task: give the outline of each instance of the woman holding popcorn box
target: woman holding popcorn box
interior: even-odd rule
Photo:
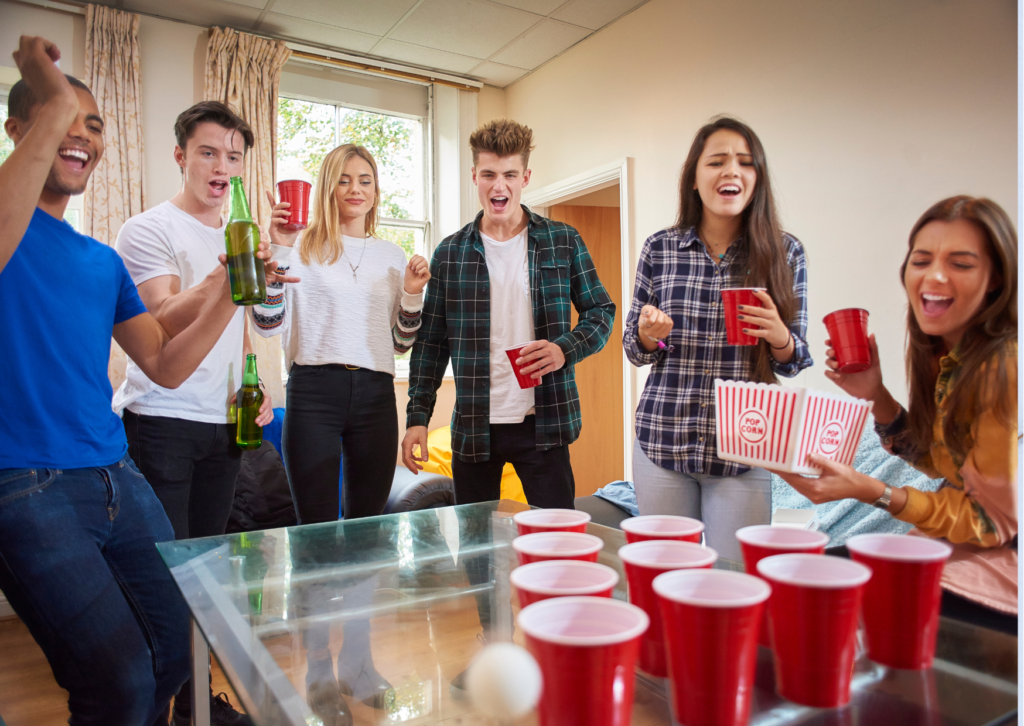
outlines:
[[[877,433],[886,449],[933,478],[945,478],[944,486],[935,492],[892,487],[846,466],[816,455],[810,460],[824,472],[817,479],[779,472],[782,477],[814,503],[851,498],[883,508],[898,519],[915,525],[918,533],[947,540],[954,548],[941,576],[943,614],[1010,632],[1017,633],[1016,471],[1017,461],[1017,235],[1005,211],[989,199],[958,196],[936,203],[914,225],[900,276],[909,301],[906,361],[910,394],[908,410],[900,406],[883,384],[877,346],[871,335],[871,365],[865,372],[839,374],[833,348],[827,349],[827,376],[849,395],[872,401]]]
[[[764,150],[758,137],[748,126],[732,118],[718,117],[697,132],[682,170],[677,225],[652,235],[643,246],[637,271],[633,301],[624,325],[623,344],[627,356],[635,366],[652,365],[636,414],[636,438],[633,455],[633,475],[640,514],[679,514],[704,521],[706,543],[727,559],[741,561],[735,530],[771,521],[770,475],[767,471],[720,459],[716,451],[714,379],[774,382],[777,375],[791,377],[813,364],[806,342],[807,313],[805,256],[800,241],[782,231],[775,207]]]

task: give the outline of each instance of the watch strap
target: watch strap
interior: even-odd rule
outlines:
[[[884,510],[888,510],[891,502],[892,494],[892,487],[886,484],[883,493],[883,494],[871,504],[875,507]]]

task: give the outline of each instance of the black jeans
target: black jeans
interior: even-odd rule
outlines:
[[[136,414],[126,409],[123,416],[130,456],[147,479],[164,508],[174,530],[175,540],[224,534],[233,503],[235,484],[241,464],[242,450],[236,445],[236,424],[216,424],[172,418]]]
[[[537,448],[535,418],[532,414],[517,424],[490,424],[490,459],[485,462],[466,462],[453,455],[452,464],[456,504],[470,504],[500,499],[500,485],[503,466],[508,462],[512,463],[523,485],[523,490],[529,504],[536,507],[574,509],[575,485],[567,445],[543,451]],[[495,580],[496,574],[492,572],[494,552],[460,558],[466,571],[468,581],[474,586]],[[479,617],[485,640],[493,640],[492,629],[498,625],[492,622],[491,597],[487,594],[480,594],[476,596]],[[469,534],[490,542],[489,522],[472,523],[460,515],[460,528]],[[488,529],[470,532],[467,528],[483,526]]]
[[[490,424],[490,457],[488,461],[471,463],[463,461],[453,454],[452,464],[456,503],[463,504],[499,500],[502,469],[506,463],[511,462],[522,482],[525,496],[530,505],[542,508],[574,508],[575,486],[568,446],[561,446],[546,450],[537,449],[535,416],[530,415],[518,424]]]
[[[382,515],[390,494],[398,447],[398,426],[393,378],[390,374],[335,364],[308,366],[293,364],[287,386],[287,404],[282,437],[283,456],[299,524],[336,521],[339,515],[339,473],[343,464],[343,512],[346,519]]]
[[[241,463],[242,451],[236,444],[236,425],[199,422],[182,419],[137,414],[125,409],[123,419],[131,457],[152,487],[172,525],[175,539],[224,535],[233,504],[235,485]],[[191,715],[191,683],[189,679],[178,692],[174,704],[174,711],[182,716]]]

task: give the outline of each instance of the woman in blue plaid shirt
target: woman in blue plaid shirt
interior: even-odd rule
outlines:
[[[636,439],[633,455],[633,475],[640,514],[676,514],[704,520],[706,542],[726,559],[742,560],[734,531],[748,525],[769,523],[771,514],[770,476],[767,471],[721,460],[716,456],[714,385],[715,378],[775,382],[777,374],[790,377],[813,364],[807,346],[806,262],[800,241],[780,229],[763,148],[754,131],[737,120],[721,116],[698,130],[682,169],[677,225],[652,235],[644,244],[638,267],[632,304],[624,326],[623,348],[634,366],[652,365],[636,414]],[[746,332],[762,340],[755,346],[728,345],[720,291],[732,287],[755,287],[763,308],[739,307]]]

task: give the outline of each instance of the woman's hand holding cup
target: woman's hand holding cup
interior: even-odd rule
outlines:
[[[652,305],[645,305],[642,309],[638,325],[639,341],[643,348],[652,352],[658,348],[658,342],[667,338],[674,326],[672,318]]]
[[[824,375],[850,396],[874,402],[873,414],[877,422],[883,424],[889,423],[899,411],[899,405],[884,386],[877,344],[874,333],[867,337],[870,346],[871,362],[867,369],[856,373],[840,373],[836,370],[838,366],[831,340],[827,338],[825,342],[827,348]]]
[[[287,202],[276,202],[273,193],[268,191],[267,196],[272,208],[272,214],[269,235],[271,242],[276,245],[293,247],[299,233],[298,229],[294,231],[285,229],[284,225],[288,224],[291,216],[290,211],[291,204]]]

